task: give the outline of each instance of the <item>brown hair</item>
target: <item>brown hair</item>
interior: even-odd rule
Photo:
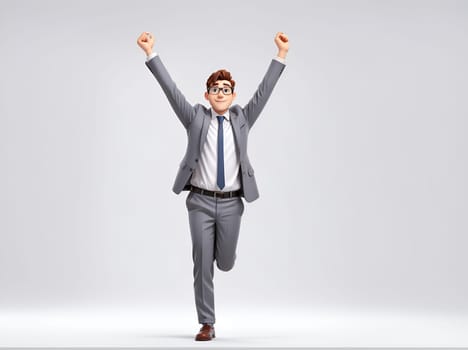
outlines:
[[[207,90],[219,80],[226,80],[230,82],[231,84],[232,89],[234,90],[235,82],[232,78],[231,73],[225,69],[221,69],[217,71],[212,73],[209,77],[206,83]]]

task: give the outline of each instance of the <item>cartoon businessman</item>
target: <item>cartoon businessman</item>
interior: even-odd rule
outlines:
[[[194,340],[203,341],[212,340],[215,336],[214,324],[215,320],[214,292],[213,288],[214,260],[221,271],[228,271],[232,269],[235,261],[241,218],[245,208],[241,196],[248,202],[252,202],[259,197],[253,169],[247,155],[247,143],[249,132],[259,116],[271,94],[285,66],[285,60],[289,47],[288,36],[281,32],[277,33],[274,40],[279,50],[277,56],[273,58],[264,77],[250,101],[243,108],[238,104],[231,106],[236,96],[235,90],[235,82],[227,70],[221,69],[211,74],[207,79],[205,96],[212,108],[207,108],[201,104],[192,105],[187,101],[170,76],[158,54],[153,52],[154,36],[148,32],[144,32],[138,37],[137,42],[147,55],[146,64],[160,85],[175,113],[187,132],[188,140],[187,149],[176,176],[173,191],[177,194],[184,190],[190,191],[186,199],[192,243],[192,249],[195,303],[199,322],[202,326]]]

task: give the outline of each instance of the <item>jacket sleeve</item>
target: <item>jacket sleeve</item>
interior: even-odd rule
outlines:
[[[286,65],[274,59],[273,58],[264,77],[253,96],[250,100],[243,108],[243,112],[246,117],[249,128],[253,125],[259,116],[270,96],[281,74]]]
[[[154,57],[145,63],[156,79],[159,83],[169,102],[175,113],[187,130],[195,114],[195,108],[187,101],[185,97],[175,84],[161,60],[159,55]]]

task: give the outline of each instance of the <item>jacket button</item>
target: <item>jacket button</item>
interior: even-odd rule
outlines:
[[[199,158],[195,159],[196,162],[200,161],[197,159]]]

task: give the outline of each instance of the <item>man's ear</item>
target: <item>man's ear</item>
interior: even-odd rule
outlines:
[[[236,93],[234,92],[232,93],[233,99],[233,101],[236,97]]]
[[[208,100],[208,94],[206,91],[204,94],[205,99]]]

